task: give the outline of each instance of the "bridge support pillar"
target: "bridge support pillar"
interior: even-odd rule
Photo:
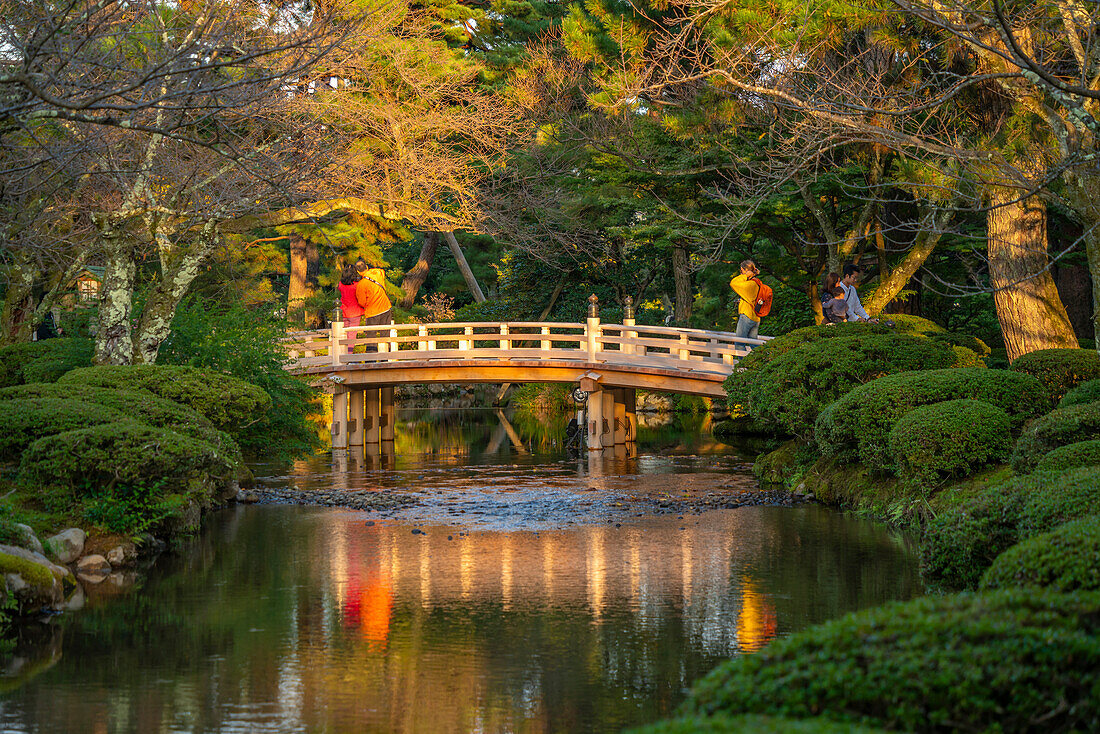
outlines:
[[[394,400],[394,388],[390,386],[380,388],[380,416],[381,420],[380,431],[380,437],[382,442],[394,442],[395,436],[396,410]]]
[[[616,403],[614,390],[604,390],[597,394],[602,397],[603,404],[602,409],[603,424],[600,439],[600,444],[603,449],[615,446],[615,429]]]
[[[604,423],[603,406],[603,391],[590,392],[586,402],[587,416],[586,447],[590,451],[598,451],[602,449],[601,437]]]
[[[340,391],[333,394],[333,408],[331,424],[331,441],[333,450],[346,450],[348,445],[348,392]]]
[[[612,392],[614,401],[613,406],[613,445],[617,447],[625,445],[628,439],[628,426],[626,414],[626,398],[625,393],[627,392],[625,388],[615,388]]]
[[[627,433],[626,440],[626,444],[634,444],[637,440],[636,390],[633,388],[626,388],[624,393],[626,428]]]
[[[364,391],[356,389],[348,392],[348,446],[353,447],[362,447],[364,443],[364,427],[363,423],[364,411]]]
[[[380,444],[381,434],[380,426],[381,420],[381,401],[380,390],[376,388],[370,388],[365,391],[365,416],[364,421],[366,445],[376,445]]]

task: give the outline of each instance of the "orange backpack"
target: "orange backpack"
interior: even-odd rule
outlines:
[[[769,314],[772,306],[773,293],[773,289],[764,283],[758,278],[753,278],[758,285],[758,292],[756,300],[754,304],[754,310],[757,316],[762,318]]]

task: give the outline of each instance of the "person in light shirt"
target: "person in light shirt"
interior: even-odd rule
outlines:
[[[861,304],[858,293],[857,288],[861,275],[861,268],[853,264],[844,265],[843,276],[839,284],[844,292],[848,315],[848,321],[872,322],[877,324],[877,319],[871,319]]]

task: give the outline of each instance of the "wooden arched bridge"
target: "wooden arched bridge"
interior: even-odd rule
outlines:
[[[296,373],[316,376],[316,382],[333,391],[332,439],[336,449],[393,441],[394,413],[393,386],[427,383],[567,383],[587,392],[587,440],[590,450],[632,442],[636,433],[635,389],[724,398],[722,384],[743,355],[766,340],[736,337],[732,333],[693,329],[636,325],[632,317],[619,324],[601,324],[594,304],[585,323],[529,322],[474,322],[412,323],[347,328],[338,320],[327,330],[291,334],[286,341],[292,360],[287,368]]]

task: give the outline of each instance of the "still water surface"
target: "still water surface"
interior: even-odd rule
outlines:
[[[571,459],[541,440],[538,427],[512,426],[520,440],[492,447],[496,419],[484,413],[456,417],[433,432],[411,420],[404,425],[405,454],[387,467],[321,457],[289,467],[261,467],[267,481],[324,490],[339,486],[422,492],[423,504],[392,517],[334,509],[271,505],[232,508],[213,516],[201,536],[180,552],[161,559],[138,588],[117,592],[105,585],[91,591],[86,610],[60,618],[16,676],[0,681],[0,731],[24,732],[605,732],[671,714],[692,681],[728,656],[750,654],[770,640],[843,613],[920,593],[914,555],[906,539],[877,525],[816,506],[738,508],[683,515],[613,516],[614,504],[592,499],[644,487],[670,493],[702,483],[745,482],[744,454],[700,434],[698,424],[641,434],[640,457],[601,465]]]

